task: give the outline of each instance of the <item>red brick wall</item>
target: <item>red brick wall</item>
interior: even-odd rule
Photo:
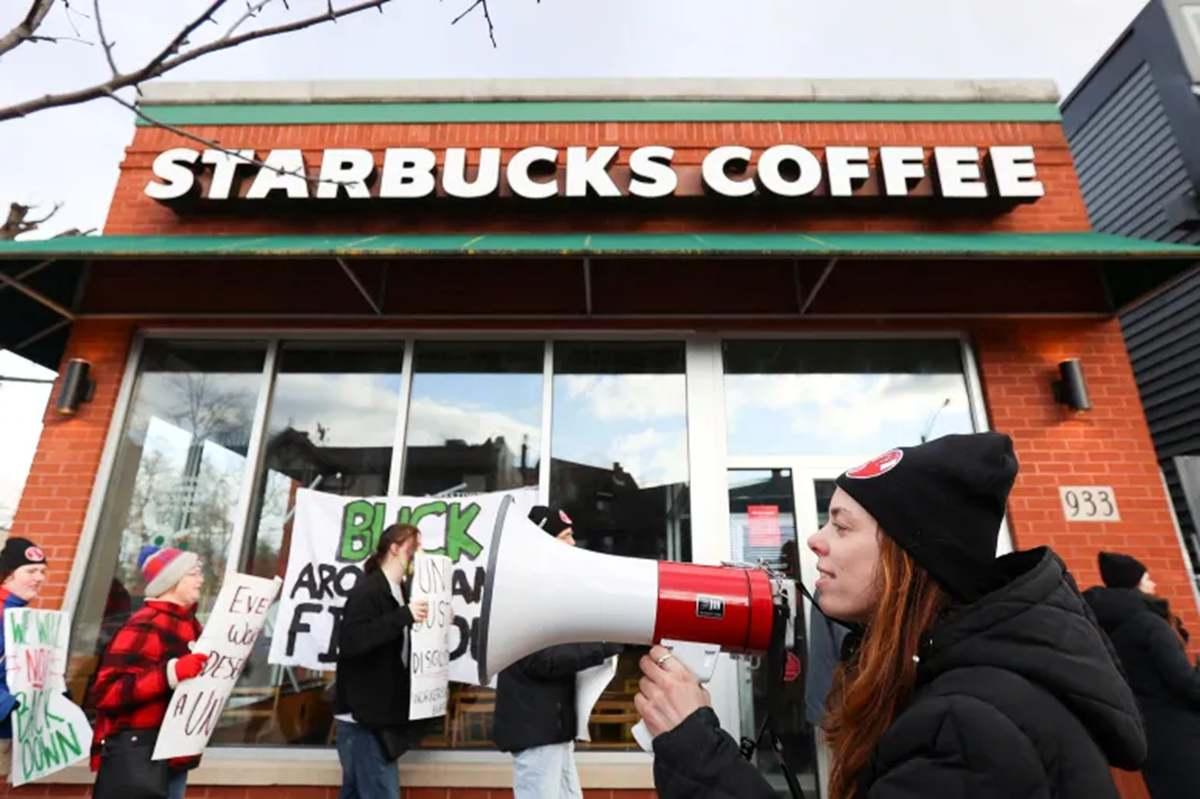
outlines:
[[[173,146],[198,147],[166,129],[139,128],[126,154],[105,230],[106,234],[221,233],[383,233],[464,230],[475,233],[554,230],[619,231],[814,230],[1087,231],[1089,224],[1062,126],[1052,123],[834,123],[764,122],[720,123],[677,122],[564,123],[195,126],[186,129],[232,148],[255,148],[261,157],[271,148],[302,148],[311,170],[319,163],[319,149],[330,146],[371,148],[379,163],[387,146],[466,147],[503,147],[505,160],[521,147],[537,144],[549,146],[620,144],[619,162],[626,162],[632,149],[653,143],[676,148],[675,164],[682,168],[698,166],[709,148],[724,144],[743,144],[756,152],[777,143],[796,143],[819,149],[827,145],[972,145],[1034,145],[1047,196],[1003,215],[975,216],[930,215],[926,210],[848,213],[829,213],[785,203],[774,206],[758,202],[684,210],[677,204],[656,205],[630,198],[589,211],[569,202],[565,213],[549,201],[509,203],[496,212],[447,215],[445,203],[405,204],[403,214],[392,210],[371,216],[358,204],[346,213],[297,214],[231,213],[217,217],[177,213],[144,195],[155,155]]]
[[[63,359],[82,358],[91,362],[90,376],[97,382],[93,401],[81,404],[75,416],[63,417],[54,412],[54,402],[61,386],[61,377],[54,387],[45,417],[45,424],[13,525],[12,535],[29,537],[45,548],[50,566],[47,584],[42,593],[44,606],[57,607],[62,602],[123,373],[134,326],[129,322],[89,321],[75,324]]]
[[[1049,543],[1065,560],[1082,588],[1100,583],[1095,553],[1102,549],[1131,553],[1146,564],[1159,588],[1190,630],[1200,629],[1189,573],[1178,543],[1152,443],[1119,324],[1115,321],[996,322],[975,327],[982,379],[994,428],[1012,434],[1022,469],[1010,499],[1010,517],[1017,546],[1023,549]],[[1067,523],[1062,513],[1058,490],[1059,485],[1111,485],[1115,490],[1121,521],[1110,523]],[[1077,414],[1052,401],[1050,385],[1057,375],[1057,362],[1072,357],[1080,358],[1094,408]],[[1200,636],[1192,636],[1192,654],[1200,654]]]

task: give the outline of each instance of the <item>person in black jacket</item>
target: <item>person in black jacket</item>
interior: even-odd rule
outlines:
[[[1195,799],[1200,796],[1200,669],[1188,662],[1183,638],[1166,601],[1153,595],[1155,586],[1143,564],[1131,556],[1102,552],[1098,556],[1104,587],[1090,588],[1084,595],[1121,659],[1130,685],[1143,712],[1149,749],[1142,774],[1153,799]]]
[[[817,556],[819,604],[826,615],[858,625],[859,640],[837,672],[823,725],[833,758],[828,790],[831,799],[915,799],[922,797],[1105,799],[1118,797],[1108,765],[1134,770],[1145,758],[1146,744],[1138,708],[1111,648],[1058,557],[1045,547],[995,558],[998,532],[1018,466],[1008,436],[989,433],[941,438],[916,447],[895,449],[838,477],[828,523],[807,541]],[[658,646],[640,663],[644,674],[635,703],[655,738],[655,781],[661,798],[772,797],[776,795],[719,726],[701,686],[667,651]]]
[[[577,729],[576,705],[576,674],[580,670],[601,664],[605,659],[622,651],[623,646],[597,643],[558,645],[533,653],[499,672],[493,737],[499,749],[514,754],[514,799],[581,799],[582,795],[574,759],[574,741]],[[561,509],[535,505],[529,515],[530,520],[564,544],[576,546],[571,518]]]
[[[430,612],[425,599],[408,603],[409,566],[420,545],[420,531],[412,525],[396,524],[384,529],[376,549],[364,565],[364,576],[348,595],[338,634],[334,714],[337,721],[336,742],[343,778],[339,799],[396,799],[401,794],[396,760],[410,744],[409,702],[409,640],[412,624],[424,621]]]

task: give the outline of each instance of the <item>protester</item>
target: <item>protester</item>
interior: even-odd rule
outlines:
[[[577,731],[576,700],[576,676],[578,671],[599,664],[624,649],[618,644],[561,644],[529,655],[500,672],[494,722],[494,739],[499,749],[514,755],[514,799],[578,799],[582,796],[574,756],[574,742]],[[528,518],[553,537],[569,546],[575,546],[573,522],[563,509],[535,505]]]
[[[12,739],[12,715],[18,703],[8,689],[7,672],[4,666],[5,647],[4,638],[3,615],[8,608],[23,608],[36,598],[46,578],[47,568],[44,552],[30,540],[18,537],[8,538],[0,552],[0,739]]]
[[[1138,709],[1110,648],[1058,557],[1044,547],[995,559],[998,532],[1017,467],[1008,436],[987,433],[941,438],[919,446],[897,449],[840,476],[831,502],[829,522],[807,542],[818,557],[820,607],[828,616],[858,625],[856,646],[843,647],[849,656],[836,673],[824,728],[833,757],[828,792],[831,799],[903,799],[929,797],[1097,799],[1117,796],[1108,765],[1136,769],[1145,757],[1145,739]],[[774,793],[719,726],[704,689],[668,651],[656,646],[641,663],[644,674],[635,703],[655,738],[655,780],[661,797],[775,797]]]
[[[209,655],[190,650],[202,631],[195,614],[205,579],[199,558],[193,553],[170,547],[144,546],[137,559],[145,584],[145,603],[115,634],[100,663],[91,698],[97,714],[93,730],[92,769],[97,772],[95,799],[118,799],[132,794],[131,782],[156,784],[156,795],[176,799],[184,797],[188,771],[199,764],[200,757],[154,761],[150,758],[173,691],[180,682],[200,676]]]
[[[421,544],[420,531],[412,525],[396,524],[383,530],[375,551],[364,564],[364,576],[347,597],[338,636],[335,692],[336,744],[343,775],[339,799],[397,799],[401,794],[396,760],[412,745],[419,727],[409,721],[410,689],[409,664],[411,627],[429,617],[428,601],[409,601],[412,561]]]
[[[1155,586],[1145,566],[1129,555],[1101,552],[1098,557],[1100,571],[1105,587],[1090,588],[1084,595],[1120,657],[1129,683],[1142,709],[1149,749],[1142,775],[1153,799],[1195,799],[1200,796],[1200,702],[1200,670],[1189,663],[1181,634],[1166,600],[1154,596]]]

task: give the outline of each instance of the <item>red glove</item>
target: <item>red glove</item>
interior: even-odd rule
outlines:
[[[175,662],[174,668],[176,681],[179,682],[197,677],[201,672],[209,656],[207,653],[193,653],[178,658]]]

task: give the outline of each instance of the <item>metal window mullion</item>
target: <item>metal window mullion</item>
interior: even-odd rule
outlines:
[[[225,574],[227,578],[239,569],[250,514],[255,505],[253,496],[263,461],[263,446],[268,426],[267,422],[270,411],[277,367],[280,344],[278,339],[272,339],[268,344],[262,372],[260,388],[248,443],[246,463],[235,519],[235,525],[227,549]]]
[[[553,389],[554,371],[553,367],[554,347],[554,340],[545,340],[544,345],[542,414],[541,423],[541,439],[539,443],[539,465],[538,498],[541,504],[549,504],[553,397]]]
[[[405,457],[406,433],[410,406],[415,350],[415,339],[404,339],[404,349],[402,363],[402,370],[390,472],[388,480],[387,496],[400,496]]]

